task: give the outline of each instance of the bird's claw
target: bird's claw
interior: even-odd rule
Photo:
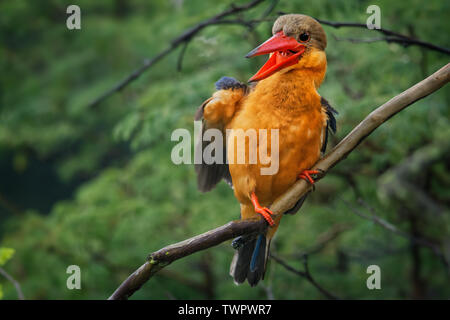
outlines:
[[[273,213],[271,210],[266,207],[257,207],[259,208],[255,208],[255,212],[256,212],[262,215],[264,219],[268,222],[269,225],[272,226],[274,225],[274,221],[271,216]]]
[[[261,206],[255,193],[253,191],[251,195],[251,200],[255,210],[255,212],[261,214],[270,226],[272,226],[274,225],[274,221],[271,216],[273,213],[271,210],[265,207],[261,207]]]
[[[299,178],[303,179],[310,183],[310,184],[314,186],[315,180],[318,176],[316,175],[323,174],[324,172],[324,171],[320,169],[317,169],[313,170],[305,170],[300,173],[298,177]]]

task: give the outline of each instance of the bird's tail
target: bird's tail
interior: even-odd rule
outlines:
[[[267,238],[265,234],[260,234],[255,236],[242,236],[235,239],[232,244],[236,251],[230,267],[230,275],[233,277],[236,284],[241,284],[247,279],[250,286],[255,286],[264,276],[267,262],[270,246],[270,239]]]

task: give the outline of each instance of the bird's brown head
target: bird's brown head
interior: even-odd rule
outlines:
[[[326,35],[322,27],[318,21],[308,16],[300,14],[287,14],[279,17],[275,22],[272,29],[273,36],[265,42],[246,55],[247,58],[265,54],[270,54],[270,58],[261,68],[249,81],[258,81],[264,79],[281,70],[286,71],[293,69],[326,67],[326,61],[325,50],[327,43]]]

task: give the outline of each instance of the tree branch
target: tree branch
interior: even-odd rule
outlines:
[[[432,250],[432,251],[437,257],[441,259],[444,264],[448,269],[449,264],[446,259],[445,255],[440,248],[439,243],[434,242],[424,238],[418,237],[401,230],[397,227],[391,223],[381,218],[374,213],[372,208],[368,208],[368,206],[361,198],[357,201],[371,211],[371,215],[366,214],[350,205],[351,204],[343,199],[341,199],[355,214],[363,218],[371,221],[387,230],[391,232],[407,239],[414,243],[422,246],[427,247]]]
[[[127,278],[113,294],[109,299],[111,300],[126,299],[142,286],[147,280],[157,272],[171,263],[177,260],[194,253],[217,245],[227,240],[246,234],[258,233],[263,232],[267,226],[266,221],[261,219],[253,221],[247,220],[245,221],[241,220],[229,222],[225,225],[178,243],[163,248],[149,255],[146,263]]]
[[[320,19],[316,19],[322,24],[330,26],[335,28],[346,27],[351,27],[362,28],[375,31],[383,34],[388,36],[384,38],[368,39],[364,40],[352,39],[337,39],[340,40],[347,40],[353,42],[370,42],[381,41],[394,42],[399,43],[405,46],[411,45],[415,45],[446,54],[450,56],[450,49],[443,47],[408,36],[399,33],[391,30],[382,28],[378,29],[368,29],[366,24],[361,23],[345,22],[338,22],[328,21]]]
[[[348,22],[341,22],[329,21],[315,18],[319,23],[330,26],[334,28],[348,27],[359,28],[370,30],[384,34],[384,35],[388,37],[383,38],[371,39],[366,40],[350,39],[337,39],[340,40],[347,40],[353,42],[374,42],[383,40],[389,42],[396,42],[401,44],[405,46],[411,45],[415,45],[446,54],[450,56],[450,49],[432,44],[394,31],[387,29],[383,28],[377,29],[368,29],[366,24],[362,23]],[[285,12],[278,12],[279,15],[286,14]]]
[[[304,255],[303,257],[304,265],[304,271],[298,270],[294,268],[288,264],[282,259],[274,254],[270,253],[270,257],[275,261],[281,265],[287,270],[299,276],[304,278],[309,281],[312,285],[328,298],[328,299],[335,300],[339,299],[337,296],[331,293],[319,285],[312,276],[309,270],[308,261],[308,255]]]
[[[142,65],[128,76],[109,90],[104,93],[89,104],[89,108],[95,107],[107,98],[116,92],[120,91],[130,83],[138,78],[147,70],[177,48],[180,44],[185,44],[180,54],[178,62],[178,68],[180,68],[182,59],[188,42],[198,33],[206,27],[213,25],[224,24],[231,24],[244,25],[245,27],[254,26],[243,20],[238,19],[234,20],[223,20],[223,18],[248,10],[256,6],[265,1],[266,0],[254,0],[241,6],[232,5],[231,7],[223,12],[201,22],[189,29],[185,31],[179,36],[173,39],[168,47],[151,59],[146,59]]]
[[[161,249],[149,255],[148,261],[127,278],[113,294],[109,299],[113,300],[120,299],[127,299],[157,272],[171,263],[177,260],[194,253],[217,245],[223,242],[244,234],[258,233],[263,231],[267,226],[264,219],[254,221],[232,221],[225,225],[197,236]],[[322,159],[317,162],[313,169],[318,169],[323,172],[316,180],[323,178],[328,171],[345,158],[369,135],[384,122],[410,105],[434,92],[449,82],[450,78],[450,62],[430,76],[390,100],[372,112],[359,124],[337,145]],[[307,182],[300,179],[270,206],[275,215],[282,214],[294,206],[303,195],[310,191],[311,187]]]
[[[324,232],[317,237],[317,242],[311,247],[301,252],[294,254],[295,257],[301,258],[305,256],[309,256],[317,253],[324,249],[329,243],[336,239],[344,232],[351,229],[350,225],[344,224],[335,224],[328,230]]]
[[[17,281],[8,273],[2,268],[0,266],[0,274],[2,275],[9,281],[13,284],[16,290],[18,297],[19,300],[23,300],[25,299],[20,285],[18,281]]]

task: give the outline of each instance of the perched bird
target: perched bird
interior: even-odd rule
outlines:
[[[327,42],[325,33],[319,22],[308,16],[300,14],[289,14],[278,17],[273,26],[272,37],[249,53],[246,58],[270,53],[269,59],[254,76],[250,78],[248,86],[230,77],[222,77],[216,84],[217,91],[201,105],[196,115],[197,120],[202,119],[202,131],[212,128],[222,131],[224,135],[224,163],[204,163],[196,165],[199,190],[205,192],[211,190],[222,178],[233,187],[235,196],[240,203],[241,211],[241,219],[259,219],[261,215],[269,224],[266,234],[239,237],[233,241],[233,246],[237,249],[229,271],[236,283],[242,283],[247,279],[251,286],[255,286],[264,275],[270,243],[280,223],[281,215],[274,219],[269,207],[277,197],[284,193],[299,177],[314,184],[313,176],[319,172],[310,169],[318,160],[325,149],[329,130],[336,131],[335,111],[317,91],[325,76],[327,65],[325,50]],[[246,139],[245,150],[230,144],[225,135],[227,129],[237,130],[266,129],[269,134],[272,129],[278,129],[278,171],[272,175],[262,175],[260,168],[269,166],[259,160],[255,163],[247,163],[252,154],[257,155],[260,148],[267,148],[271,157],[272,147],[270,138],[258,142],[253,151]],[[245,163],[237,163],[236,158],[240,152],[245,152]],[[295,213],[303,203],[304,197],[298,204],[287,213]],[[202,140],[198,146],[203,150],[209,143]]]

